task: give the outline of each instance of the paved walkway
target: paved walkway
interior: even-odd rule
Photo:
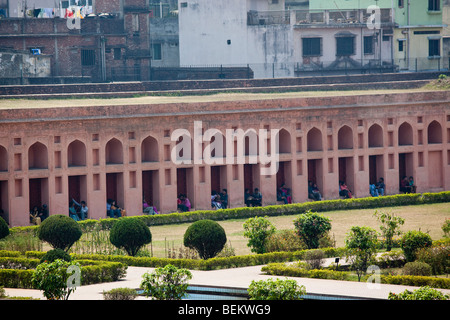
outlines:
[[[352,298],[357,297],[371,299],[387,299],[389,292],[400,293],[406,289],[413,290],[418,288],[408,286],[379,284],[376,288],[374,284],[345,281],[328,280],[291,277],[300,284],[305,286],[308,294],[320,294],[340,296]],[[262,280],[270,278],[287,278],[262,274],[261,270],[262,266],[251,266],[248,267],[207,271],[192,270],[193,278],[188,282],[191,284],[244,288],[248,288],[252,280]],[[122,281],[81,286],[70,296],[70,300],[103,300],[102,292],[115,288],[127,287],[130,288],[139,288],[142,279],[142,275],[147,272],[152,272],[155,268],[135,267],[128,267],[126,276]],[[8,296],[17,296],[30,297],[44,299],[41,291],[26,289],[11,289],[5,288],[5,291]],[[450,290],[440,290],[445,293],[450,295]]]

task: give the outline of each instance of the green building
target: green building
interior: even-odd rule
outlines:
[[[377,6],[381,9],[391,9],[393,22],[396,24],[393,32],[392,51],[393,63],[399,66],[399,70],[437,70],[449,68],[448,50],[444,50],[444,44],[448,39],[448,28],[446,19],[449,16],[443,12],[447,12],[448,0],[336,0],[332,1],[326,0],[309,0],[310,10],[334,10],[365,9],[373,5]],[[385,36],[383,40],[388,41]],[[447,42],[445,45],[447,49]]]

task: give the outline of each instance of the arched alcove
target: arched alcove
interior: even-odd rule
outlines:
[[[310,130],[309,131],[307,135],[307,150],[310,151],[321,151],[323,150],[322,141],[322,134],[320,130],[314,127]]]
[[[78,140],[75,140],[69,144],[68,149],[68,165],[69,167],[76,166],[86,166],[86,147],[84,143]]]
[[[28,161],[29,169],[48,169],[48,152],[47,147],[43,144],[39,142],[37,142],[30,146],[28,150]]]
[[[369,144],[369,148],[382,147],[383,147],[383,131],[381,126],[377,124],[373,124],[369,129],[368,134]]]
[[[122,144],[118,139],[114,138],[111,138],[106,145],[105,152],[105,156],[106,164],[122,164],[123,162],[123,149]]]
[[[353,149],[353,133],[352,129],[349,126],[345,125],[339,129],[338,134],[338,149]]]
[[[428,126],[428,144],[437,144],[442,143],[442,128],[439,122],[438,122],[434,120]]]
[[[405,122],[400,125],[400,126],[398,130],[398,144],[401,146],[408,145],[412,145],[413,143],[413,132],[412,127],[409,123]]]
[[[279,140],[279,153],[291,153],[291,136],[289,132],[285,129],[281,129],[278,134]]]
[[[0,171],[8,171],[8,154],[6,148],[0,145]]]
[[[158,144],[157,140],[153,137],[149,136],[143,140],[141,146],[141,161],[144,162],[158,162],[159,160],[159,155]]]

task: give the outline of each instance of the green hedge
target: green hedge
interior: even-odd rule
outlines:
[[[27,258],[14,256],[12,257],[0,257],[0,287],[21,288],[33,289],[31,278],[35,268],[39,264],[40,259]],[[75,261],[79,263],[81,267],[81,281],[82,285],[94,284],[97,283],[117,281],[124,277],[126,273],[127,265],[123,263],[100,260],[94,260],[80,259]],[[13,256],[16,252],[12,252]]]
[[[313,278],[339,280],[353,280],[353,277],[350,272],[329,270],[325,269],[321,270],[316,269],[308,270],[294,266],[290,266],[283,263],[271,263],[261,269],[263,271],[270,275]],[[387,275],[380,275],[381,283],[388,284],[416,286],[429,286],[435,288],[450,289],[450,278],[441,278],[425,276],[409,276],[399,275],[395,276]],[[367,277],[362,279],[362,281],[366,281]]]
[[[0,287],[15,288],[33,289],[32,281],[31,281],[34,270],[28,270],[6,269],[0,269]]]
[[[134,257],[118,255],[84,254],[77,254],[72,256],[77,260],[81,259],[102,260],[120,262],[129,266],[146,267],[162,267],[168,264],[171,264],[180,268],[184,268],[202,270],[209,270],[231,268],[242,267],[254,265],[261,265],[273,262],[294,261],[302,259],[304,255],[308,250],[301,250],[293,252],[274,252],[268,253],[226,257],[217,257],[205,260],[157,258],[151,257]],[[326,257],[342,256],[345,248],[322,248]]]
[[[388,275],[381,275],[381,283],[400,285],[415,286],[429,286],[435,288],[450,289],[450,278],[440,278],[429,276],[420,276],[400,275],[396,276]]]

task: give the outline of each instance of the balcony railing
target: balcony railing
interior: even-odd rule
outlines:
[[[372,12],[367,12],[367,9],[356,9],[352,10],[296,10],[274,11],[248,11],[248,25],[266,25],[287,24],[291,24],[297,27],[320,26],[328,26],[333,27],[357,25],[365,25],[372,20]],[[378,22],[383,26],[392,26],[393,22],[392,9],[380,9],[378,19],[373,22]]]

